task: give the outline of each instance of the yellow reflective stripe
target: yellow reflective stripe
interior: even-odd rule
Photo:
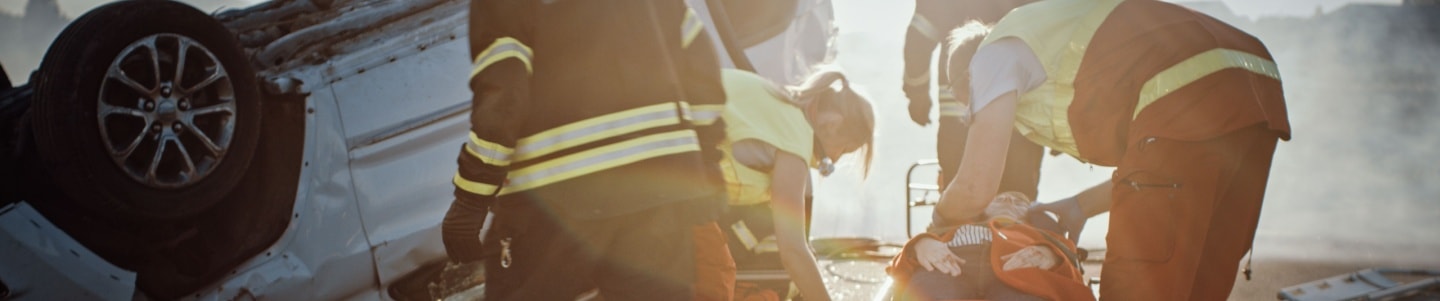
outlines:
[[[666,102],[586,119],[554,128],[520,139],[517,143],[517,150],[514,156],[514,161],[522,161],[546,155],[557,151],[623,134],[656,127],[679,124],[679,118],[676,114],[675,103]]]
[[[473,63],[474,67],[470,75],[472,79],[487,67],[505,59],[512,58],[520,60],[525,66],[528,72],[533,72],[533,68],[531,63],[533,56],[533,52],[530,47],[511,37],[503,37],[497,39],[489,46],[475,57]]]
[[[698,18],[695,11],[693,9],[687,8],[681,29],[682,35],[682,48],[687,48],[693,41],[701,33],[704,26],[703,21]]]
[[[927,70],[916,75],[905,77],[903,82],[905,86],[909,87],[927,85],[930,83],[931,73]]]
[[[648,159],[674,154],[699,151],[698,140],[694,131],[687,129],[644,136],[568,155],[531,166],[511,171],[505,191],[501,194],[506,194],[524,191],[597,172]],[[615,189],[624,189],[622,186]]]
[[[927,19],[921,15],[917,14],[911,20],[910,27],[916,30],[926,37],[932,40],[939,41],[941,36],[940,31]]]
[[[465,149],[470,155],[480,159],[487,164],[497,166],[508,166],[511,162],[511,157],[515,150],[511,148],[492,142],[481,139],[473,132],[471,132],[467,143]]]
[[[963,117],[969,115],[968,108],[965,104],[953,101],[948,102],[940,102],[939,108],[940,116],[947,117]]]
[[[743,220],[731,225],[732,231],[734,233],[741,244],[746,250],[754,250],[759,243],[759,239],[751,232]]]
[[[957,101],[955,96],[952,90],[948,85],[940,85],[937,93],[938,98],[942,103],[947,101],[952,102]]]
[[[1229,49],[1217,48],[1193,56],[1158,73],[1146,82],[1142,87],[1132,119],[1138,116],[1144,108],[1161,98],[1204,77],[1222,70],[1232,68],[1240,68],[1258,74],[1267,76],[1278,80],[1280,76],[1276,65],[1273,61],[1245,52]]]
[[[698,105],[690,106],[688,111],[691,119],[694,124],[703,126],[713,124],[719,119],[723,113],[725,105],[720,104],[713,104],[709,105]]]
[[[499,186],[478,182],[471,181],[463,177],[457,172],[453,179],[453,182],[455,186],[467,192],[479,195],[488,196],[495,195],[499,188]]]

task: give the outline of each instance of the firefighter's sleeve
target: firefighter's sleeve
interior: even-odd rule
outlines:
[[[918,124],[924,125],[929,123],[929,111],[932,106],[932,100],[929,95],[932,74],[931,70],[932,54],[936,47],[944,38],[945,32],[938,27],[923,13],[925,8],[917,2],[916,9],[907,31],[904,47],[904,66],[902,90],[910,101],[909,105],[911,118]]]
[[[516,144],[519,126],[523,121],[525,105],[529,103],[530,76],[532,72],[533,51],[527,43],[530,39],[528,32],[531,8],[526,1],[507,0],[491,1],[472,0],[470,14],[470,42],[472,70],[468,75],[472,92],[471,131],[459,153],[457,174],[453,178],[455,199],[442,224],[442,238],[451,260],[461,262],[480,260],[480,243],[478,235],[490,205],[503,186]]]
[[[680,82],[683,86],[690,109],[692,122],[696,125],[696,130],[699,137],[703,154],[709,163],[719,163],[720,156],[718,146],[725,136],[723,122],[721,118],[724,109],[726,98],[721,80],[720,67],[714,45],[705,31],[703,19],[692,9],[685,7],[684,16],[680,25],[682,62],[683,78]]]

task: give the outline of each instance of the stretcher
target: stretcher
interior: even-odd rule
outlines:
[[[1431,301],[1440,301],[1440,270],[1371,268],[1318,280],[1285,288],[1278,292],[1277,299],[1287,301],[1335,301],[1348,300]]]

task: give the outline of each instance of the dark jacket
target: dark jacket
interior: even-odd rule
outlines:
[[[723,126],[716,122],[725,102],[717,58],[700,19],[681,1],[472,0],[469,35],[474,69],[469,75],[473,97],[470,138],[459,158],[460,169],[455,178],[457,200],[446,220],[446,236],[467,236],[479,224],[450,222],[471,219],[451,216],[482,216],[497,200],[502,204],[538,206],[574,219],[609,218],[677,202],[703,199],[723,203],[723,188],[718,177],[716,144],[723,138]]]

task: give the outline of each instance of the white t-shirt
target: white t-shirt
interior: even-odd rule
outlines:
[[[1024,93],[1039,87],[1047,78],[1045,70],[1031,48],[1019,38],[1006,37],[981,47],[972,58],[969,71],[971,80],[971,113],[977,113],[1000,96],[1013,92]]]

